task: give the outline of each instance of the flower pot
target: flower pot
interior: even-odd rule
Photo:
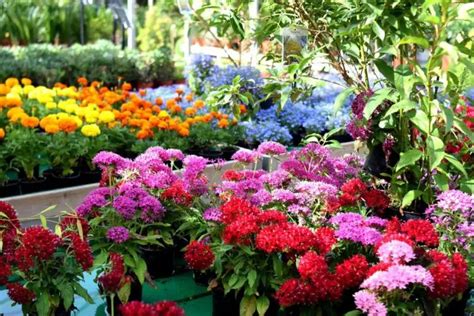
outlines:
[[[80,178],[79,182],[82,184],[98,183],[101,179],[101,171],[99,170],[82,170],[80,174]]]
[[[65,176],[59,175],[53,172],[52,177],[54,179],[58,186],[57,188],[65,188],[80,185],[81,183],[80,176],[80,172],[75,172],[74,174]]]
[[[0,197],[6,197],[18,195],[21,193],[20,190],[20,182],[17,180],[11,180],[4,183],[6,184],[0,185]]]
[[[467,305],[467,303],[471,295],[471,289],[468,288],[463,294],[461,298],[459,300],[455,299],[448,304],[442,311],[442,315],[457,316],[472,315],[468,313],[467,313],[466,309]]]
[[[46,180],[46,178],[39,178],[35,179],[31,179],[31,180],[26,179],[22,179],[20,185],[22,194],[28,194],[48,190],[45,186]]]
[[[57,316],[70,316],[72,312],[72,311],[76,309],[72,303],[71,307],[67,310],[65,309],[62,301],[60,301],[60,303],[58,307],[53,313],[52,315]],[[36,316],[39,314],[35,313],[30,313],[26,315],[32,316]]]
[[[134,275],[132,279],[130,295],[128,301],[141,301],[142,299],[143,286]],[[114,308],[114,315],[117,316],[121,315],[120,311],[120,307],[122,304],[117,295],[115,295],[113,300]],[[110,316],[112,312],[112,304],[110,296],[106,296],[106,311]]]
[[[220,149],[208,148],[210,149],[201,150],[199,154],[199,156],[212,160],[216,160],[224,158],[223,157],[223,153]]]
[[[224,295],[224,290],[221,288],[217,288],[212,290],[212,316],[239,316],[240,300],[240,295],[236,295],[235,291],[231,291],[226,295]]]
[[[212,279],[216,276],[214,272],[208,270],[204,271],[197,270],[193,270],[193,278],[196,284],[200,285],[205,286],[207,287]]]
[[[147,265],[147,269],[149,274],[152,279],[171,277],[174,271],[174,254],[173,247],[161,248],[146,248],[144,247],[140,249],[142,258],[144,259]]]
[[[231,160],[232,155],[237,151],[237,148],[232,146],[228,146],[230,147],[226,147],[222,148],[222,158],[228,161]]]
[[[385,155],[382,144],[379,144],[370,149],[365,161],[364,165],[364,169],[371,174],[375,176],[379,176],[383,173],[390,173],[386,163]]]

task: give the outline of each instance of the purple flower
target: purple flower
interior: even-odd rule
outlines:
[[[129,232],[127,228],[120,226],[116,226],[118,227],[113,227],[107,230],[107,238],[115,243],[119,244],[124,242],[128,240],[129,238]]]
[[[379,301],[375,294],[370,292],[366,290],[361,290],[354,294],[355,303],[358,309],[362,310],[363,312],[368,314],[368,316],[387,316],[387,308],[383,303]]]
[[[207,165],[208,161],[206,158],[201,157],[193,155],[189,155],[184,158],[183,163],[185,167],[184,174],[183,172],[183,177],[196,177],[204,171]]]
[[[334,185],[323,182],[307,181],[299,181],[295,186],[295,190],[300,193],[303,193],[309,197],[305,199],[307,203],[313,204],[317,199],[325,200],[332,196],[336,196],[338,192],[338,188]]]
[[[147,149],[144,154],[147,155],[149,155],[157,157],[161,160],[164,161],[166,161],[170,159],[170,156],[167,150],[159,146],[155,146]]]
[[[366,140],[369,138],[372,133],[372,131],[367,127],[370,126],[370,120],[369,123],[365,123],[363,124],[357,121],[353,120],[351,120],[347,125],[346,130],[348,133],[353,139]]]
[[[278,169],[274,171],[261,176],[261,180],[265,183],[275,188],[277,188],[281,186],[290,179],[290,174],[286,171],[282,169]]]
[[[336,237],[341,240],[349,240],[355,242],[361,243],[364,245],[375,245],[382,237],[382,233],[375,228],[370,226],[373,224],[374,219],[366,220],[362,215],[355,213],[339,213],[331,218],[329,221],[331,223],[339,226],[336,231]]]
[[[131,161],[128,159],[126,159],[115,153],[106,151],[101,151],[93,158],[92,162],[100,167],[101,169],[105,169],[109,167],[115,167],[118,171],[127,167]]]
[[[332,224],[340,225],[343,224],[355,224],[359,225],[360,224],[364,221],[364,217],[361,214],[349,212],[350,213],[339,213],[332,217],[329,221]]]
[[[220,222],[221,220],[222,212],[217,208],[209,208],[204,211],[203,216],[204,220],[209,221]]]
[[[353,115],[357,118],[360,119],[364,118],[363,117],[363,112],[365,108],[367,102],[369,98],[373,95],[373,91],[369,89],[369,90],[359,93],[354,99],[351,105]]]
[[[139,200],[147,196],[148,196],[148,192],[141,186],[141,182],[134,180],[136,181],[128,181],[124,183],[120,186],[118,190],[119,194],[120,194],[134,200]]]
[[[472,220],[474,216],[474,195],[470,195],[458,190],[450,190],[442,193],[437,197],[437,201],[436,206],[446,211],[457,211],[462,213],[466,217]]]
[[[139,201],[139,206],[141,207],[142,211],[141,217],[145,222],[150,223],[154,222],[163,218],[165,210],[159,200],[149,195],[145,197]]]
[[[415,254],[413,248],[408,244],[402,241],[397,240],[394,240],[384,243],[378,248],[377,253],[378,258],[383,262],[388,263],[400,264],[407,263],[414,259],[415,259]]]
[[[296,201],[296,195],[292,191],[285,189],[277,189],[272,192],[274,202],[275,201],[277,201],[285,203],[292,202]]]
[[[246,149],[239,149],[238,151],[233,154],[231,158],[232,160],[236,160],[242,163],[255,163],[260,156],[258,152]]]
[[[134,200],[126,196],[118,196],[113,202],[113,206],[116,210],[124,219],[131,220],[134,216],[136,212],[138,205],[138,203]]]
[[[375,291],[380,290],[385,290],[390,291],[398,289],[406,290],[409,284],[419,284],[431,289],[433,288],[434,281],[430,272],[420,265],[409,266],[405,265],[395,265],[390,267],[385,271],[377,271],[362,283],[361,287],[364,288]]]
[[[262,189],[254,193],[250,199],[251,203],[258,206],[263,206],[270,203],[272,201],[272,197],[271,193],[264,189]]]
[[[293,204],[288,207],[288,212],[294,214],[302,214],[307,215],[311,213],[311,211],[308,207],[297,204]]]
[[[100,208],[104,206],[108,203],[107,199],[110,197],[113,191],[109,188],[98,188],[89,193],[85,198],[81,204],[77,209],[78,215],[85,217],[95,208]]]
[[[165,165],[161,157],[156,154],[156,153],[146,151],[148,152],[143,153],[136,157],[134,161],[137,166],[144,171],[149,170],[155,170],[153,171],[159,170],[168,169],[169,167]]]
[[[376,216],[371,216],[365,219],[365,224],[369,226],[374,226],[385,227],[387,223],[387,220]]]
[[[167,149],[167,153],[169,157],[169,160],[182,160],[184,159],[184,155],[182,151],[177,149]]]
[[[257,149],[257,152],[263,155],[279,155],[283,154],[287,152],[285,146],[279,143],[272,141],[267,141],[260,144]]]
[[[147,173],[143,175],[142,176],[141,181],[142,179],[143,184],[152,189],[164,189],[170,186],[173,182],[177,180],[177,176],[173,173],[169,173],[164,171],[158,171],[160,172],[152,173]]]

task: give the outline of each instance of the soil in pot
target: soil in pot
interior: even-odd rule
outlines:
[[[4,183],[6,184],[0,185],[0,197],[8,197],[18,195],[20,195],[20,182],[17,180],[11,180]]]
[[[46,181],[46,178],[37,178],[35,179],[29,179],[31,180],[26,179],[22,179],[20,185],[22,194],[27,194],[44,191],[48,189],[45,185]]]
[[[55,179],[56,183],[58,184],[58,188],[65,188],[79,185],[81,184],[80,173],[81,172],[75,172],[74,174],[65,176],[59,175],[57,173],[53,173],[51,178]]]
[[[147,269],[149,274],[152,279],[164,278],[172,276],[174,271],[174,251],[173,247],[169,247],[165,248],[141,248],[141,256],[145,261],[147,265]]]
[[[132,279],[130,295],[128,301],[142,301],[143,286],[134,275]],[[114,306],[114,312],[115,316],[117,316],[121,315],[120,311],[120,307],[122,304],[118,297],[114,296],[113,302]],[[110,316],[112,308],[110,296],[106,296],[106,311],[107,311]]]

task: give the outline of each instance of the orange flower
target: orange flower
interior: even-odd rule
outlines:
[[[213,119],[213,118],[212,114],[208,113],[204,115],[202,119],[203,122],[208,123]]]
[[[140,89],[139,92],[140,96],[145,96],[147,93],[146,89]]]
[[[98,81],[94,81],[91,83],[91,87],[92,87],[96,88],[100,86],[100,82]]]
[[[190,133],[189,129],[180,126],[179,128],[178,126],[178,134],[183,137],[185,137],[189,136]]]
[[[155,99],[155,103],[158,107],[159,106],[163,105],[163,99],[160,97],[158,97]]]
[[[50,124],[46,125],[44,129],[46,133],[50,134],[54,134],[60,131],[60,129],[58,125],[54,124]]]
[[[23,78],[22,77],[21,82],[24,86],[31,85],[32,83],[31,79],[27,78]]]
[[[5,82],[6,85],[11,88],[12,87],[20,84],[19,83],[19,82],[17,78],[8,78]]]
[[[229,126],[229,123],[227,119],[223,118],[224,119],[219,120],[218,125],[219,128],[224,128]]]
[[[65,84],[58,82],[54,84],[55,89],[56,88],[58,88],[63,89],[68,87],[65,85]]]
[[[173,108],[176,104],[176,101],[173,99],[168,99],[166,102],[166,107],[169,109]]]
[[[67,133],[69,133],[74,132],[77,128],[78,127],[76,122],[74,119],[67,117],[65,117],[58,120],[58,125],[59,129]]]
[[[33,128],[37,127],[39,124],[39,119],[35,117],[26,116],[21,119],[21,123],[24,127]]]
[[[46,129],[46,126],[51,125],[57,125],[58,121],[55,116],[47,116],[43,118],[42,118],[40,122],[40,127],[44,129]]]
[[[173,113],[181,113],[182,111],[182,110],[181,106],[177,105],[175,106],[171,109],[169,110]]]
[[[204,107],[204,105],[205,105],[203,100],[197,100],[195,101],[193,106],[198,109],[200,109]]]
[[[247,109],[245,105],[243,104],[241,104],[239,108],[240,108],[240,113],[243,114],[247,113]]]
[[[195,108],[191,107],[190,107],[185,110],[185,114],[188,116],[192,116],[196,115],[197,111]]]
[[[182,95],[184,92],[183,88],[178,88],[177,87],[176,92],[178,95]]]
[[[137,136],[136,134],[137,139],[144,139],[150,137],[154,136],[152,135],[154,134],[150,131],[152,130],[145,129],[141,129],[137,134]]]
[[[84,77],[79,77],[77,80],[77,82],[81,85],[85,87],[86,85],[87,87],[88,82],[86,78]]]
[[[10,91],[10,87],[8,87],[8,86],[4,84],[0,84],[0,95],[7,95]]]
[[[5,103],[6,106],[13,107],[20,107],[22,104],[22,100],[19,98],[6,98]]]
[[[122,90],[126,91],[130,91],[132,88],[131,84],[125,82],[125,83],[122,84]]]
[[[158,128],[163,129],[168,129],[168,123],[165,121],[159,121],[158,124]]]
[[[2,128],[0,128],[0,140],[4,138],[5,136],[5,130]]]
[[[191,102],[193,99],[193,94],[191,93],[185,96],[186,101]]]

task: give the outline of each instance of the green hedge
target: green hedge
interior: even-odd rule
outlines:
[[[94,44],[84,45],[77,44],[70,47],[58,46],[47,44],[34,44],[24,47],[0,48],[0,82],[9,77],[26,77],[31,79],[35,84],[51,86],[58,81],[67,84],[76,84],[78,77],[86,77],[89,81],[96,80],[108,85],[116,85],[119,78],[130,83],[143,82],[161,82],[173,80],[175,76],[175,69],[170,48],[165,47],[149,52],[141,52],[127,49],[123,50],[109,41],[101,40]]]

